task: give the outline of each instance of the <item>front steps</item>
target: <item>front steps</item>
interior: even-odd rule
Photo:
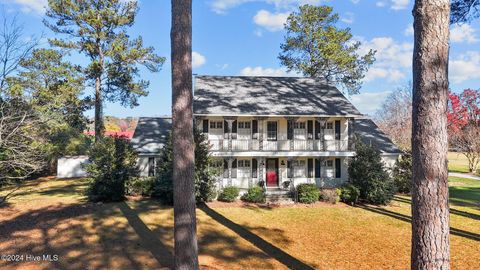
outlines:
[[[270,203],[281,202],[293,202],[291,195],[291,191],[287,189],[277,188],[267,188],[266,191],[266,201]]]

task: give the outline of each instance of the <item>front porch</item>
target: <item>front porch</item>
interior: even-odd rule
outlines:
[[[254,186],[259,186],[264,187],[267,191],[288,191],[293,189],[300,184],[307,183],[315,184],[320,188],[333,188],[341,185],[348,180],[348,157],[287,157],[226,157],[222,159],[217,159],[217,165],[223,164],[223,172],[218,178],[218,188],[221,189],[225,187],[232,186],[240,188],[242,193]]]

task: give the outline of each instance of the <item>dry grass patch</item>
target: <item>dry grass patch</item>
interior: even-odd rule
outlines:
[[[204,269],[408,269],[410,252],[410,199],[406,196],[397,196],[392,204],[387,207],[375,207],[371,206],[351,207],[344,204],[331,205],[322,203],[308,206],[298,205],[255,205],[239,203],[232,204],[214,203],[197,208],[200,263]],[[61,259],[57,262],[26,263],[18,264],[0,262],[0,269],[159,269],[171,266],[173,249],[173,210],[169,207],[161,206],[155,201],[136,198],[123,203],[99,204],[87,203],[81,193],[85,186],[84,180],[63,180],[43,179],[35,185],[28,185],[12,198],[9,205],[0,209],[0,254],[30,253],[37,254],[58,254]],[[477,259],[480,248],[480,209],[471,204],[456,204],[452,206],[451,222],[452,269],[480,269],[480,263]]]

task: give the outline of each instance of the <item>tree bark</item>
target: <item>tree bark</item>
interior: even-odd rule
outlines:
[[[173,152],[173,177],[174,199],[174,243],[175,255],[174,264],[176,270],[191,269],[198,269],[198,257],[194,186],[194,151],[193,134],[192,87],[192,4],[192,0],[172,0],[171,56],[172,70],[172,114],[173,132],[172,136]]]
[[[96,42],[96,46],[98,49],[99,55],[99,59],[98,68],[95,80],[95,142],[99,142],[103,137],[105,130],[103,115],[103,100],[101,88],[101,77],[103,72],[104,66],[104,55],[100,44],[100,40],[98,38]]]
[[[101,89],[101,83],[100,76],[96,78],[95,85],[95,119],[94,123],[95,127],[95,141],[98,142],[103,138],[104,130],[105,130],[103,120],[103,103]]]
[[[413,158],[412,224],[412,242],[411,269],[450,269],[449,234],[448,178],[447,163],[447,119],[446,115],[448,95],[449,21],[450,5],[449,0],[416,0],[413,11],[415,36],[414,41],[413,66],[412,152]]]

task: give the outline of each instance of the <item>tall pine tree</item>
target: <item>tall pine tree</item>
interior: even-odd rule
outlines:
[[[138,10],[137,1],[107,0],[48,0],[47,18],[44,22],[52,31],[63,36],[63,39],[57,38],[49,40],[52,45],[62,48],[73,50],[88,57],[89,63],[84,69],[85,77],[95,89],[95,140],[101,139],[104,133],[103,114],[103,101],[119,102],[124,106],[138,106],[138,97],[147,95],[148,81],[139,79],[139,65],[144,65],[149,71],[158,72],[165,59],[154,54],[152,47],[144,47],[142,37],[132,39],[127,33],[127,29],[133,25]]]

